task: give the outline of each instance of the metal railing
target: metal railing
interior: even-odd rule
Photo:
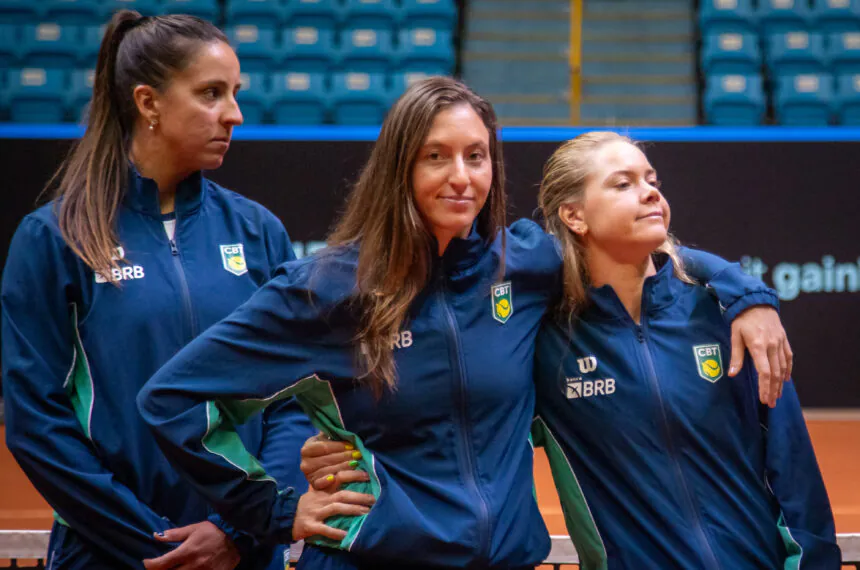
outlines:
[[[38,561],[38,568],[44,568],[45,559],[49,537],[49,531],[15,530],[0,530],[0,561],[8,560],[9,567],[18,568],[18,562],[23,560]],[[578,564],[578,557],[572,543],[567,535],[553,535],[552,540],[552,550],[544,563],[558,569],[563,565]],[[837,539],[842,551],[843,565],[852,566],[860,570],[860,534],[839,534]],[[291,546],[291,558],[294,562],[301,554],[301,543]]]

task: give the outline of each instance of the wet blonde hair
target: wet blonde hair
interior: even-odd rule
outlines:
[[[538,198],[539,206],[546,221],[546,230],[558,239],[563,257],[563,295],[558,307],[561,313],[571,318],[580,313],[587,301],[587,292],[591,281],[585,257],[586,248],[580,237],[568,228],[559,215],[561,205],[584,202],[586,183],[594,171],[593,154],[607,144],[615,142],[624,142],[640,148],[638,144],[630,138],[611,131],[591,131],[583,134],[565,143],[555,151],[545,165]],[[677,278],[689,283],[694,282],[685,271],[680,256],[677,251],[677,241],[669,234],[667,238],[654,252],[669,255]]]

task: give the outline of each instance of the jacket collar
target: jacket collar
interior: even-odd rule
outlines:
[[[476,265],[489,247],[489,243],[477,230],[476,223],[474,223],[468,235],[463,238],[456,237],[451,240],[442,256],[436,256],[437,271],[445,275],[451,275],[461,273]],[[436,240],[433,239],[433,247],[438,249]]]
[[[133,165],[129,162],[128,177],[128,186],[124,202],[131,209],[153,217],[160,218],[161,212],[158,195],[159,191],[157,185],[154,180],[142,176]],[[202,173],[199,171],[192,174],[177,185],[175,201],[175,212],[178,217],[184,216],[199,208],[204,198],[205,186]]]
[[[674,267],[667,255],[663,254],[655,254],[654,259],[657,270],[656,274],[645,279],[642,300],[642,316],[655,312],[672,304],[683,289],[683,283],[674,276]],[[592,286],[589,290],[589,303],[583,314],[583,318],[620,319],[629,319],[629,314],[614,290],[609,284],[598,288]]]

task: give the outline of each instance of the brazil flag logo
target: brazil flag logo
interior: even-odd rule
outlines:
[[[721,348],[719,344],[710,344],[706,345],[700,345],[692,347],[696,359],[697,369],[700,376],[704,379],[713,383],[720,379],[723,375],[723,363],[721,355]]]
[[[239,276],[247,273],[247,268],[243,248],[243,244],[220,245],[221,255],[224,269],[233,274]]]
[[[508,321],[513,311],[511,282],[498,283],[492,286],[491,291],[492,314],[494,319],[503,324]]]

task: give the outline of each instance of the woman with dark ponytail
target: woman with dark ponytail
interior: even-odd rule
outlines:
[[[240,81],[239,64],[223,33],[206,21],[183,15],[145,17],[128,10],[117,12],[107,27],[98,57],[93,96],[86,131],[48,185],[55,189],[55,199],[23,219],[12,242],[2,283],[2,355],[8,446],[35,486],[56,512],[47,562],[51,569],[181,568],[186,569],[264,568],[270,562],[284,568],[283,547],[277,552],[231,529],[166,461],[135,407],[135,396],[149,377],[190,340],[241,305],[282,263],[295,257],[282,222],[263,207],[205,179],[200,171],[221,166],[233,129],[243,121],[236,99]],[[240,440],[282,487],[300,484],[298,447],[311,434],[309,423],[292,401],[239,428]]]

